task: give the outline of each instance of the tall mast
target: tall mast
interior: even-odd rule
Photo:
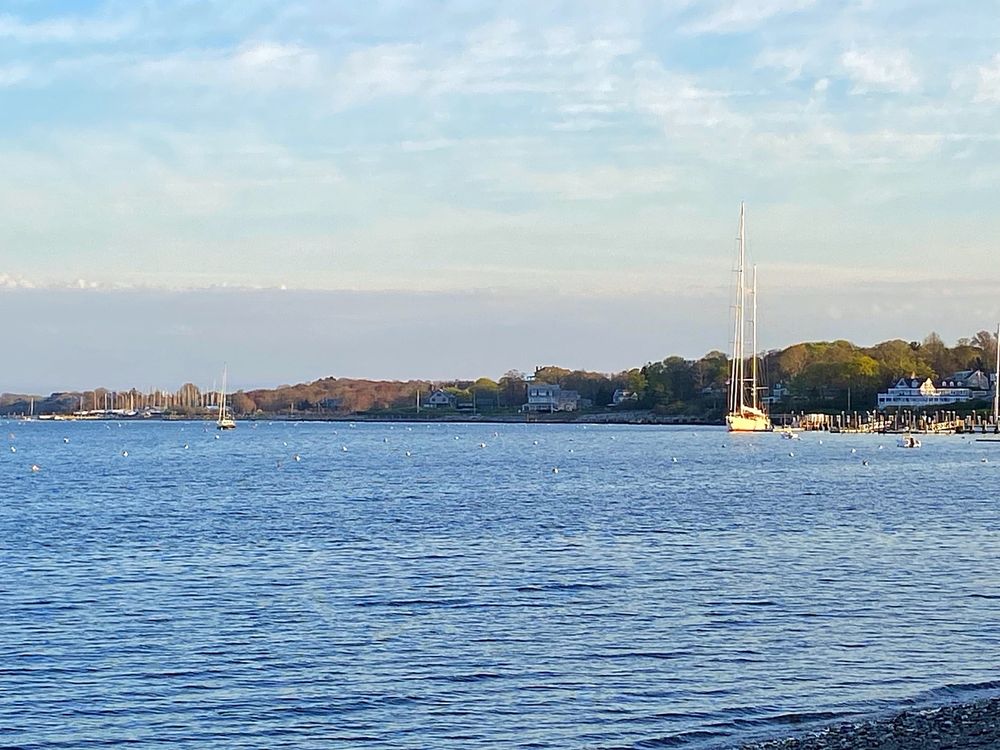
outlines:
[[[744,406],[745,377],[744,373],[745,337],[745,286],[744,273],[745,251],[745,204],[741,201],[738,243],[738,255],[736,287],[736,301],[734,335],[734,348],[732,368],[731,412],[740,412]]]
[[[1000,324],[998,324],[997,334],[995,378],[994,401],[993,407],[994,425],[1000,424]]]
[[[220,397],[220,402],[218,412],[218,423],[221,424],[225,417],[226,388],[227,382],[227,365],[224,365],[224,370],[222,382],[222,387]]]
[[[758,374],[757,347],[757,327],[756,323],[757,307],[757,279],[756,266],[754,264],[752,274],[752,309],[750,322],[752,331],[751,368],[751,406],[756,409],[758,406],[758,392],[757,388]]]

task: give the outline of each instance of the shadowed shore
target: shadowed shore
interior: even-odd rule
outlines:
[[[742,750],[933,750],[951,748],[958,750],[1000,750],[1000,697],[968,703],[948,705],[936,708],[903,711],[891,717],[855,723],[838,724],[797,738],[764,741],[743,745]]]

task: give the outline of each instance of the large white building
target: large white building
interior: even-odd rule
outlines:
[[[923,408],[969,401],[975,399],[988,399],[992,397],[990,381],[995,382],[995,375],[988,376],[978,370],[959,372],[943,380],[941,386],[935,386],[929,377],[922,381],[917,377],[902,378],[885,392],[877,394],[877,409],[882,410],[889,408]]]

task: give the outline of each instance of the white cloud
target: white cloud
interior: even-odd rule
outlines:
[[[35,287],[34,283],[22,277],[6,273],[0,272],[0,289],[30,289]]]
[[[238,86],[242,88],[274,88],[310,86],[316,83],[319,77],[320,58],[315,51],[299,45],[268,42],[248,42],[234,49],[191,52],[187,51],[145,60],[135,68],[134,74],[142,79],[175,86]]]
[[[978,67],[978,76],[977,87],[974,99],[977,102],[989,102],[993,103],[1000,102],[1000,52],[992,60],[990,64]]]
[[[361,49],[350,54],[340,67],[333,96],[341,105],[350,106],[387,96],[405,96],[412,95],[426,86],[430,73],[426,70],[421,48],[415,44],[385,44]]]
[[[794,80],[800,78],[808,60],[808,55],[804,49],[766,49],[758,55],[754,62],[754,67],[760,69],[773,69],[785,72],[786,80]]]
[[[729,0],[706,17],[683,27],[682,31],[695,34],[716,34],[751,31],[764,22],[777,16],[802,11],[815,5],[816,0]]]
[[[637,111],[651,114],[661,122],[668,136],[690,136],[692,146],[703,142],[705,129],[717,129],[747,130],[749,123],[748,118],[726,106],[726,93],[703,88],[693,76],[679,75],[668,70],[656,62],[646,61],[636,65],[633,105]]]
[[[10,66],[0,67],[0,88],[12,87],[27,81],[31,76],[31,70],[28,66],[21,64],[15,64]]]
[[[854,83],[852,93],[866,93],[870,91],[884,91],[904,93],[915,91],[919,84],[919,78],[912,68],[910,53],[904,50],[870,50],[866,51],[850,50],[841,55],[841,64]]]
[[[26,22],[10,15],[1,15],[0,20],[0,37],[28,44],[57,43],[105,42],[120,38],[134,27],[132,22],[126,19],[113,20],[87,19],[64,17],[35,22]]]

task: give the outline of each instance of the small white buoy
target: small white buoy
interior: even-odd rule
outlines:
[[[982,463],[988,463],[988,459],[985,457],[984,456],[981,460]]]
[[[70,441],[68,437],[64,437],[63,440],[64,444],[68,444]]]
[[[347,446],[345,445],[341,447],[342,452],[347,452],[348,450]]]
[[[560,472],[559,471],[558,467],[553,467],[552,469],[552,473],[556,474]]]
[[[677,463],[678,461],[679,460],[675,457],[672,457],[671,459],[672,463]]]
[[[878,447],[878,450],[882,450],[883,449],[883,445],[880,444]]]
[[[856,450],[855,448],[851,448],[851,454],[856,454]]]
[[[537,446],[539,443],[539,441],[538,440],[534,440],[532,444]]]
[[[42,469],[41,468],[38,464],[32,464],[30,468],[31,472],[38,472]]]
[[[794,457],[794,452],[790,452],[788,453],[789,457]]]
[[[388,438],[386,437],[387,438],[383,438],[383,443],[388,443]]]
[[[129,454],[127,450],[123,450],[120,454],[124,457],[128,457]]]
[[[190,449],[189,448],[189,444],[187,443],[185,443],[183,447],[186,450]]]
[[[862,463],[862,465],[867,466],[869,465],[869,461],[867,460],[863,460]]]
[[[15,446],[10,446],[10,450],[12,453],[16,453],[17,450]]]
[[[567,450],[569,453],[573,453],[575,452],[573,448],[571,448]]]
[[[487,444],[483,442],[482,441],[479,445],[480,449],[488,447],[487,446]]]
[[[294,454],[293,458],[296,462],[300,462],[301,460],[301,458],[299,454]]]
[[[287,441],[283,441],[283,447],[287,447]]]
[[[413,454],[409,451],[406,451],[405,454],[406,457],[409,457]]]

